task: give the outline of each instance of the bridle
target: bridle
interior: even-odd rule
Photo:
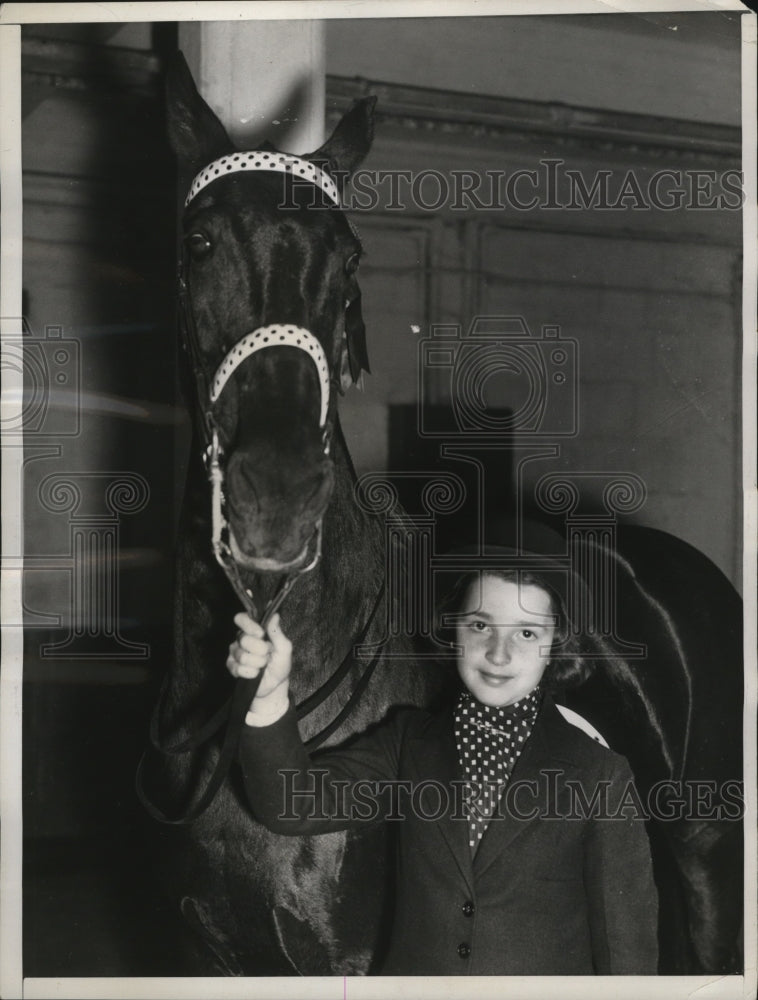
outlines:
[[[212,409],[236,368],[250,356],[268,347],[288,346],[304,351],[313,359],[317,372],[320,390],[320,426],[324,456],[329,455],[330,429],[328,419],[331,409],[330,381],[328,363],[321,343],[307,330],[298,326],[273,324],[253,330],[238,341],[227,354],[214,375],[208,393],[197,400],[207,399],[209,406],[199,410],[203,415],[199,425],[204,441],[203,455],[211,490],[211,536],[212,548],[216,559],[246,610],[254,617],[259,617],[251,592],[242,582],[230,543],[230,528],[226,515],[226,500],[224,490],[223,450],[219,442],[219,431]],[[323,517],[318,517],[313,534],[315,541],[313,557],[307,562],[308,542],[296,566],[284,575],[279,589],[263,611],[260,622],[265,627],[298,577],[308,572],[318,564],[321,554]],[[186,319],[183,325],[185,331],[184,342],[188,347],[197,384],[200,378],[205,381],[198,355],[199,350],[189,300],[186,278],[180,277],[180,294]]]
[[[305,352],[315,364],[320,390],[319,426],[325,456],[329,451],[332,399],[329,366],[324,350],[317,338],[309,330],[290,324],[275,324],[257,328],[244,335],[226,354],[212,378],[208,380],[202,358],[190,294],[187,249],[183,246],[179,270],[179,298],[182,338],[195,378],[197,410],[201,415],[199,430],[203,443],[203,453],[212,495],[212,545],[215,557],[247,612],[258,618],[252,595],[242,582],[230,545],[230,529],[225,513],[223,454],[219,441],[219,431],[214,415],[214,407],[236,369],[252,355],[267,348],[287,346]],[[289,176],[318,188],[336,208],[341,210],[339,191],[331,177],[317,165],[291,154],[265,151],[233,152],[211,162],[198,173],[192,182],[184,204],[185,209],[202,190],[219,178],[242,172],[273,172]],[[264,628],[298,577],[316,567],[321,555],[322,518],[318,518],[314,529],[315,549],[312,559],[283,576],[280,588],[264,610],[260,620]]]
[[[251,590],[244,584],[232,551],[230,526],[226,517],[223,454],[213,409],[238,366],[254,354],[271,347],[291,347],[305,352],[315,365],[320,391],[319,427],[325,456],[329,453],[335,395],[331,390],[330,366],[319,340],[309,331],[293,324],[272,324],[249,331],[227,353],[210,380],[205,370],[190,296],[187,248],[183,245],[179,269],[179,325],[195,382],[199,434],[202,443],[204,463],[211,488],[211,542],[214,556],[246,611],[257,620],[258,613]],[[145,754],[140,762],[136,780],[138,796],[149,813],[163,823],[182,824],[197,818],[211,804],[227,775],[237,749],[245,715],[261,681],[261,674],[251,679],[237,678],[233,694],[194,736],[167,747],[159,738],[159,714],[169,679],[166,675],[150,724],[151,745],[165,755],[186,754],[201,747],[226,724],[226,731],[216,766],[199,800],[183,815],[171,818],[151,802],[144,791],[142,776]],[[184,208],[209,184],[221,177],[238,172],[263,171],[288,175],[319,188],[338,210],[342,210],[337,186],[327,173],[311,162],[286,153],[255,151],[229,154],[210,163],[193,179]],[[297,580],[319,563],[322,547],[322,516],[317,520],[312,537],[290,570],[284,573],[278,588],[259,619],[264,630]],[[345,304],[345,327],[353,376],[360,367],[368,368],[365,345],[365,330],[360,312],[360,293],[354,281],[355,292]],[[325,729],[306,743],[310,750],[320,745],[344,722],[365,688],[378,660],[378,654],[373,657],[340,713]],[[301,718],[313,711],[335,690],[354,662],[350,652],[336,672],[296,710]],[[362,644],[384,596],[383,584],[357,644]],[[314,551],[309,561],[308,552],[312,542]]]

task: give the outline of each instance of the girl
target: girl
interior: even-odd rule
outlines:
[[[632,806],[634,791],[628,762],[567,722],[552,700],[550,689],[586,677],[587,667],[580,658],[565,659],[566,618],[562,600],[543,574],[489,570],[462,575],[440,610],[455,618],[457,669],[463,688],[454,709],[435,714],[407,708],[344,747],[328,749],[310,758],[302,745],[288,691],[292,647],[274,616],[266,639],[259,625],[243,613],[234,618],[240,630],[226,664],[234,676],[252,677],[266,667],[241,740],[240,756],[247,794],[257,819],[281,834],[314,834],[384,820],[398,822],[397,891],[391,941],[380,972],[391,975],[529,975],[655,974],[657,958],[657,904],[645,827]],[[564,657],[549,658],[560,642]]]

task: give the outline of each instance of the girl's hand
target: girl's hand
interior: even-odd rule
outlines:
[[[226,664],[231,674],[236,677],[252,678],[264,671],[258,690],[251,706],[253,711],[259,708],[276,692],[275,700],[286,699],[288,692],[288,681],[291,670],[292,644],[281,630],[279,614],[273,615],[268,626],[269,640],[265,639],[262,627],[243,611],[234,616],[234,621],[240,630],[236,639],[231,645]]]

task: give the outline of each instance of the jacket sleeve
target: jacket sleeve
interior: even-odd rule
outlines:
[[[650,849],[644,822],[644,812],[633,782],[631,770],[623,757],[614,756],[610,774],[606,773],[604,779],[608,784],[607,809],[588,823],[584,848],[584,879],[588,903],[594,965],[596,974],[655,975],[657,971],[658,896],[653,878]]]
[[[381,821],[385,818],[390,798],[387,784],[397,777],[404,722],[409,714],[403,711],[345,746],[322,751],[311,758],[301,740],[294,708],[292,704],[281,719],[266,727],[244,727],[240,742],[239,755],[247,798],[255,817],[271,831],[286,835],[316,834],[343,830]]]

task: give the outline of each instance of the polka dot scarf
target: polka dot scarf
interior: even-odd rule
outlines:
[[[466,691],[461,696],[454,712],[454,732],[460,761],[467,783],[480,793],[469,799],[466,807],[469,817],[469,842],[473,856],[476,851],[504,788],[531,732],[542,700],[542,692],[539,684],[534,690],[514,704],[499,708],[484,705]]]

